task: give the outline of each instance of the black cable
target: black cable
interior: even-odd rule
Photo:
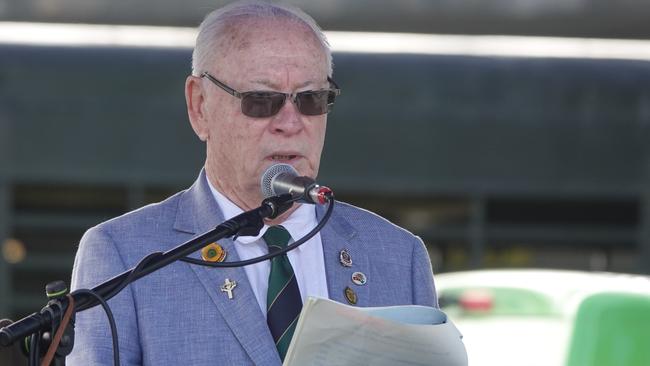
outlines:
[[[129,273],[130,274],[119,283],[115,284],[104,297],[108,300],[121,291],[136,278],[139,273],[151,260],[165,254],[161,252],[154,252],[143,258]],[[333,208],[334,199],[333,194],[328,195],[329,201],[328,210],[321,221],[305,238],[305,240],[294,243],[295,244],[286,250],[288,251],[300,245],[308,240],[320,230],[328,220]],[[259,257],[248,261],[232,262],[227,262],[233,265],[213,266],[216,267],[224,267],[243,266],[249,264],[256,263],[276,256],[284,253],[287,251],[283,251],[268,257]],[[227,220],[219,225],[228,229],[232,232],[237,232],[240,228],[236,226],[236,224],[230,220]],[[179,258],[188,262],[194,262],[193,258]],[[211,265],[203,261],[197,260],[199,265]],[[275,198],[279,198],[282,196],[278,196]],[[245,263],[250,261],[252,263]]]
[[[38,333],[32,334],[30,338],[29,349],[29,365],[32,366],[38,366],[39,354],[39,346],[41,339],[41,332],[39,331]]]
[[[327,222],[332,213],[334,205],[334,199],[332,196],[329,201],[328,208],[325,214],[319,223],[306,235],[297,241],[286,247],[278,251],[254,258],[242,261],[226,262],[210,262],[188,257],[180,258],[179,260],[194,264],[212,267],[221,268],[237,267],[244,266],[261,262],[283,254],[294,249],[303,244],[310,239],[317,233],[318,233]]]
[[[96,298],[103,308],[107,316],[110,326],[112,339],[114,360],[114,366],[120,366],[119,349],[117,330],[114,317],[112,312],[106,301],[98,294],[92,290],[84,289],[75,290],[71,295],[79,294],[83,294],[92,296]]]
[[[143,267],[144,267],[154,258],[159,256],[163,254],[162,252],[153,252],[148,255],[138,262],[135,268],[131,270],[128,276],[113,289],[107,294],[105,296],[106,299],[110,299],[125,288],[129,284],[134,281],[133,279]]]

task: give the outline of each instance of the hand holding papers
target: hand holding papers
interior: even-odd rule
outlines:
[[[342,304],[326,299],[310,297],[303,307],[296,330],[283,366],[312,365],[338,365],[342,366],[363,365],[383,366],[406,365],[422,365],[463,366],[467,365],[467,355],[459,332],[443,312],[434,308],[414,305],[367,308],[358,308]]]

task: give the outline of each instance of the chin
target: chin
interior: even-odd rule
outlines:
[[[298,164],[294,165],[294,166],[301,176],[309,176],[307,177],[315,178],[316,173],[315,173],[313,168],[311,168],[310,164],[306,163]]]

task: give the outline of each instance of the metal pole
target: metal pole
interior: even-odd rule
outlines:
[[[471,206],[470,231],[469,239],[470,241],[470,267],[473,269],[481,268],[483,264],[483,260],[486,240],[485,239],[485,232],[484,228],[485,224],[485,201],[483,195],[472,197]]]
[[[11,235],[12,209],[12,200],[10,195],[12,162],[11,159],[11,145],[10,143],[13,139],[10,133],[10,122],[8,116],[3,111],[3,107],[0,103],[0,249],[2,249],[2,255],[0,255],[0,314],[8,314],[10,309],[11,289],[11,269],[9,263],[5,260],[4,251],[4,247],[7,240]],[[4,94],[0,92],[0,97]]]
[[[4,177],[0,176],[0,243],[3,247],[3,252],[6,241],[9,237],[10,223],[11,219],[9,189]],[[11,289],[11,269],[9,263],[5,261],[4,252],[0,259],[0,314],[8,314],[10,309]]]
[[[646,159],[645,176],[642,181],[643,183],[639,197],[640,211],[639,230],[637,243],[638,257],[638,272],[648,274],[650,274],[650,157],[646,153]]]

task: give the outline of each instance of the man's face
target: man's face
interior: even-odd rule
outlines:
[[[259,179],[263,172],[271,165],[278,163],[291,164],[301,175],[317,177],[326,128],[326,115],[308,116],[301,114],[289,98],[277,115],[265,118],[253,118],[243,115],[241,109],[241,100],[225,92],[205,78],[201,80],[204,91],[208,134],[207,143],[207,163],[208,177],[213,185],[242,208],[258,207],[262,200]],[[220,55],[209,71],[213,76],[240,92],[251,91],[276,91],[287,93],[328,88],[327,75],[328,68],[325,52],[311,31],[306,27],[286,22],[257,20],[241,23],[222,46]]]

